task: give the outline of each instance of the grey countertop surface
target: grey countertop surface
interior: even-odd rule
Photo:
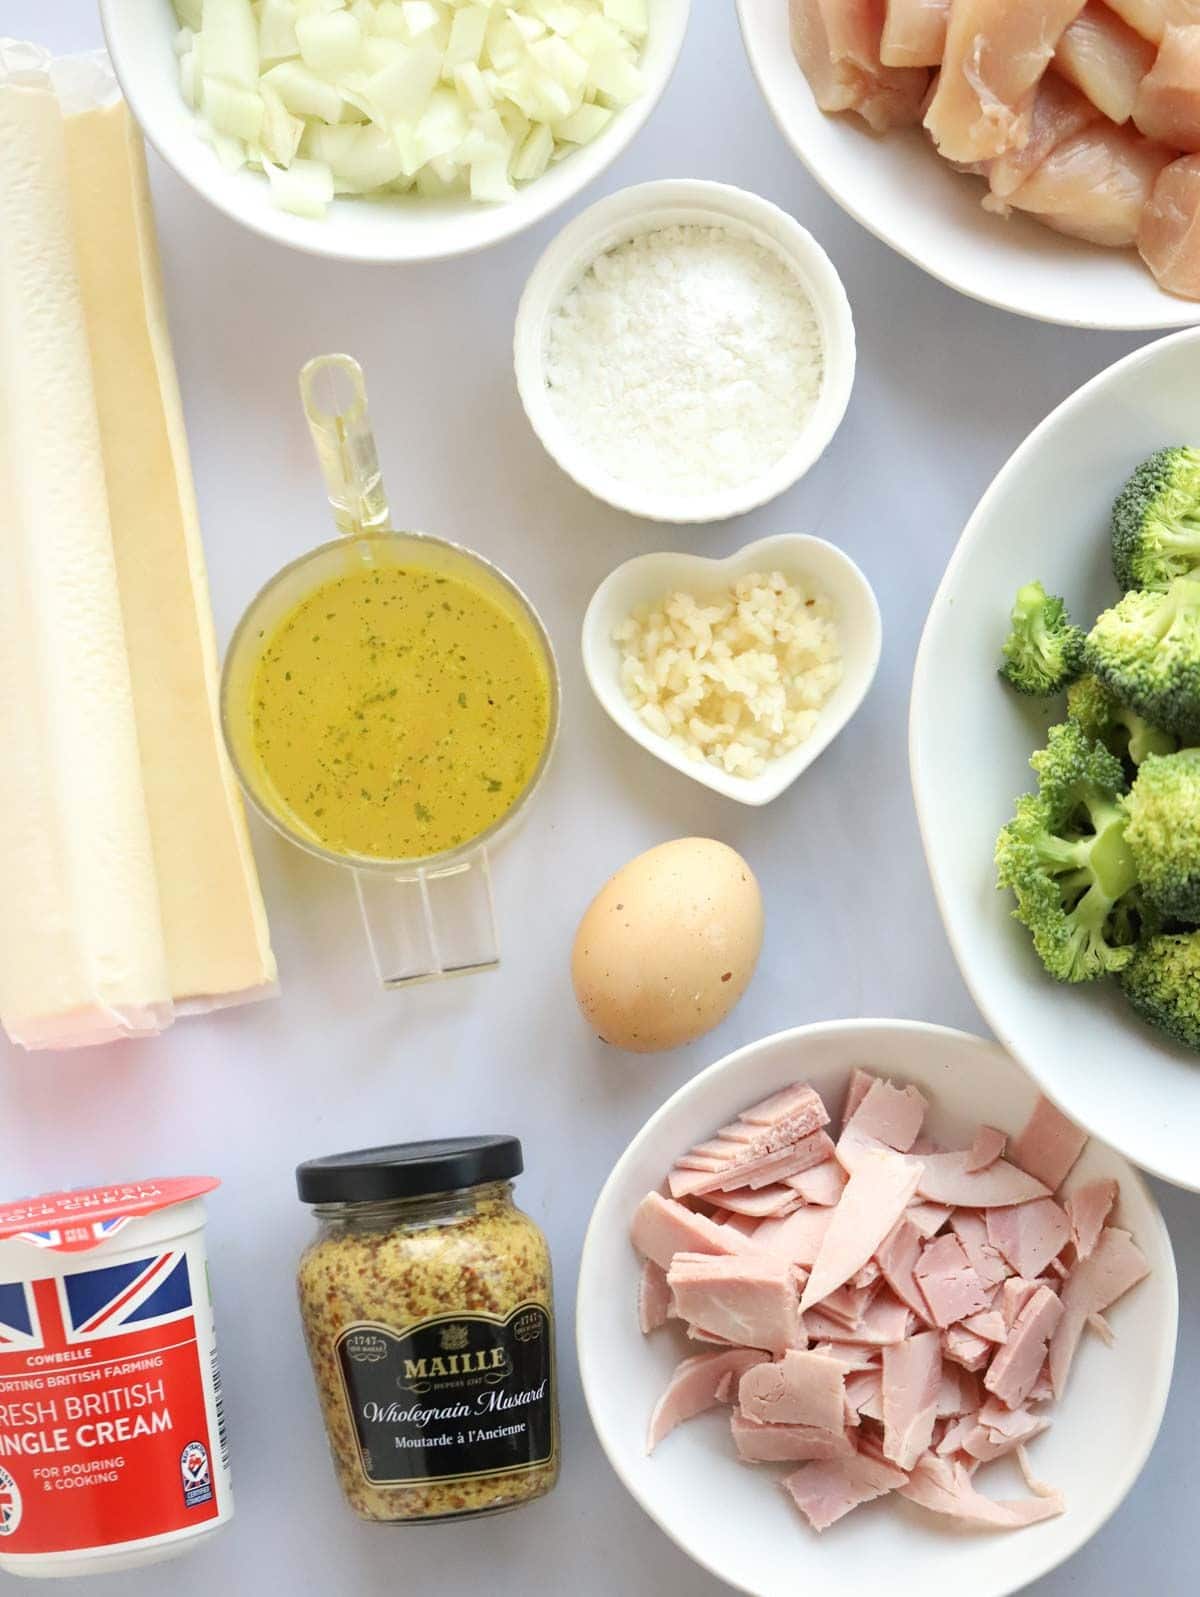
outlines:
[[[238,1505],[231,1529],[186,1561],[91,1582],[96,1597],[207,1597],[207,1593],[567,1592],[708,1595],[724,1590],[654,1528],[610,1472],[586,1419],[572,1351],[574,1277],[589,1208],[611,1164],[653,1108],[701,1066],[754,1037],[812,1019],[866,1015],[920,1018],[985,1032],[952,960],[926,876],[907,775],[906,734],[910,675],[924,614],[963,523],[992,476],[1031,427],[1072,390],[1142,340],[1037,326],[957,297],[872,239],[820,192],[783,144],[747,68],[731,0],[697,0],[677,77],[632,149],[565,212],[487,253],[435,266],[358,268],[287,252],[226,221],[151,157],[172,325],[222,643],[251,594],[280,564],[327,535],[322,493],[297,399],[296,371],[312,353],[346,349],[364,361],[395,520],[474,544],[525,584],[546,618],[564,670],[564,729],[558,758],[525,828],[494,862],[504,962],[499,974],[389,996],[375,989],[350,881],[257,826],[254,834],[282,976],[280,1000],[181,1023],[159,1040],[72,1055],[23,1057],[0,1042],[0,1158],[4,1195],[162,1171],[209,1170],[225,1182],[210,1204],[210,1241]],[[538,255],[573,211],[620,185],[676,175],[721,179],[762,193],[796,214],[825,245],[844,278],[857,321],[860,367],[848,417],[825,459],[791,494],[739,522],[692,531],[639,523],[595,503],[557,471],[530,433],[513,388],[510,347],[517,296]],[[291,1168],[303,1157],[382,1140],[512,1129],[527,1145],[520,1199],[548,1231],[557,1265],[566,1468],[551,1498],[494,1522],[408,1534],[362,1528],[340,1507],[299,1335],[292,1279],[311,1221],[295,1196]],[[886,638],[878,683],[851,727],[786,796],[760,812],[722,800],[643,754],[609,722],[586,688],[576,640],[593,587],[622,559],[663,546],[720,554],[779,530],[818,531],[861,562],[881,600]],[[718,836],[742,851],[764,880],[768,931],[761,967],[746,998],[716,1034],[657,1060],[617,1057],[588,1036],[575,1012],[566,965],[577,917],[606,876],[641,848],[684,833]],[[1042,1597],[1180,1596],[1196,1589],[1194,1521],[1199,1500],[1200,1198],[1156,1184],[1178,1255],[1183,1307],[1173,1396],[1156,1450],[1122,1509],[1078,1555],[1028,1590]],[[0,31],[67,51],[101,42],[92,0],[0,0]],[[803,1586],[803,1535],[797,1532],[797,1590]]]

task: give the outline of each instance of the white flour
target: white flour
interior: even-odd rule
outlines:
[[[639,236],[599,256],[548,322],[544,371],[550,399],[565,427],[612,476],[646,488],[696,496],[756,480],[789,451],[805,426],[820,390],[824,357],[816,314],[803,285],[785,259],[744,234],[718,226],[680,224]]]

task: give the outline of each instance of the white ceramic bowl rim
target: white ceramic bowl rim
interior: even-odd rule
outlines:
[[[991,509],[1066,414],[1083,405],[1093,395],[1117,384],[1123,374],[1159,360],[1168,349],[1200,344],[1200,328],[1188,328],[1145,345],[1110,365],[1064,399],[1030,432],[992,479],[967,521],[930,606],[916,656],[909,710],[909,766],[922,843],[939,913],[964,982],[981,1012],[999,1034],[1006,1035],[1004,1017],[980,982],[958,936],[949,905],[949,888],[931,832],[918,777],[917,745],[921,734],[919,706],[925,695],[927,674],[935,668],[928,643],[945,596],[955,589],[961,570],[970,558],[975,528],[986,520]],[[1060,1108],[1093,1136],[1105,1138],[1105,1130],[1097,1124],[1086,1102],[1065,1101],[1038,1070],[1037,1061],[1021,1050],[1021,1064]],[[1152,1153],[1140,1149],[1137,1160],[1141,1167],[1173,1184],[1200,1192],[1200,1168],[1188,1179],[1179,1170],[1156,1161]],[[1119,1146],[1109,1130],[1106,1137],[1112,1146]]]
[[[611,1191],[621,1182],[626,1164],[688,1098],[702,1094],[706,1085],[764,1052],[781,1045],[800,1046],[809,1040],[852,1038],[861,1033],[928,1039],[1003,1059],[1019,1075],[1021,1066],[995,1041],[936,1024],[903,1019],[865,1018],[819,1021],[783,1030],[751,1042],[718,1060],[679,1087],[644,1124],[617,1159],[596,1200],[583,1243],[576,1323],[576,1348],[585,1400],[605,1456],[624,1486],[659,1528],[713,1575],[756,1597],[759,1588],[743,1583],[731,1569],[716,1566],[687,1545],[630,1476],[604,1428],[594,1419],[599,1393],[593,1390],[586,1296],[589,1285],[588,1259],[602,1224],[612,1222],[605,1212]],[[1142,1445],[1121,1457],[1118,1468],[1109,1477],[1111,1495],[1104,1512],[1080,1540],[1050,1550],[1050,1555],[1034,1561],[1016,1584],[989,1585],[981,1597],[1005,1597],[1059,1566],[1097,1533],[1119,1507],[1138,1478],[1156,1441],[1170,1391],[1178,1326],[1178,1282],[1173,1246],[1158,1204],[1140,1172],[1109,1147],[1108,1151],[1121,1166],[1121,1192],[1136,1191],[1157,1234],[1139,1237],[1148,1257],[1162,1260],[1166,1298],[1164,1322],[1159,1328],[1161,1357],[1144,1412],[1150,1423],[1143,1428]],[[798,1591],[804,1558],[802,1541],[796,1551]],[[937,1542],[930,1538],[930,1557],[936,1556]],[[902,1066],[890,1072],[902,1079]],[[846,1068],[860,1059],[848,1056]],[[978,1588],[966,1588],[979,1597]],[[769,1478],[761,1483],[769,1491]]]
[[[782,794],[824,751],[847,726],[863,703],[876,675],[882,647],[882,622],[878,602],[868,579],[852,558],[837,546],[811,535],[784,533],[758,539],[723,557],[663,551],[636,556],[614,569],[596,589],[582,621],[581,646],[585,672],[594,695],[613,722],[645,750],[694,781],[748,805],[764,805]],[[694,760],[647,725],[621,688],[619,651],[611,636],[610,600],[642,572],[653,576],[656,599],[675,588],[693,589],[701,584],[690,574],[703,572],[706,592],[754,569],[781,569],[791,580],[810,579],[818,588],[829,587],[829,573],[836,572],[857,613],[848,616],[844,598],[840,607],[843,677],[822,707],[812,733],[800,746],[770,761],[757,777],[735,776],[706,761]],[[850,628],[857,628],[859,635],[848,641]]]
[[[855,338],[852,312],[839,275],[823,248],[796,219],[763,197],[732,185],[700,179],[665,179],[626,188],[595,203],[568,224],[545,251],[530,276],[520,302],[514,337],[514,362],[519,393],[532,427],[549,454],[577,483],[598,498],[628,513],[671,523],[696,523],[727,519],[758,507],[788,489],[816,462],[834,436],[849,403],[855,368]],[[818,319],[824,353],[824,373],[816,403],[793,447],[760,478],[712,493],[691,495],[654,491],[613,476],[598,463],[557,414],[549,400],[544,379],[544,341],[546,320],[599,256],[630,239],[671,225],[721,225],[750,237],[790,265],[808,292]]]
[[[647,85],[641,97],[619,111],[596,139],[571,154],[505,204],[484,205],[468,200],[422,200],[396,195],[395,203],[339,196],[323,221],[296,217],[273,207],[265,175],[255,172],[227,173],[201,138],[179,91],[178,64],[170,45],[178,28],[169,0],[99,0],[107,46],[124,95],[148,142],[174,171],[222,213],[261,236],[317,256],[347,261],[388,263],[442,260],[475,252],[501,242],[545,218],[596,179],[632,142],[657,106],[673,74],[685,36],[692,0],[651,0],[651,27],[643,54]],[[170,83],[161,84],[146,77],[155,54],[174,71]]]

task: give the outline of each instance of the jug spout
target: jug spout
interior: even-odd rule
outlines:
[[[388,527],[390,515],[368,411],[365,381],[359,362],[346,354],[330,354],[309,359],[299,374],[301,398],[325,481],[328,497],[339,530],[348,536]]]

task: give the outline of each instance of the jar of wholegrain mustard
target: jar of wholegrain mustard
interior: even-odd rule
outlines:
[[[359,1516],[374,1523],[431,1522],[503,1512],[547,1494],[558,1480],[558,1428],[551,1270],[548,1248],[540,1229],[512,1201],[512,1180],[524,1169],[520,1142],[510,1136],[399,1144],[308,1161],[296,1171],[299,1196],[315,1208],[319,1233],[300,1261],[298,1284],[303,1325],[337,1474],[348,1503]]]

